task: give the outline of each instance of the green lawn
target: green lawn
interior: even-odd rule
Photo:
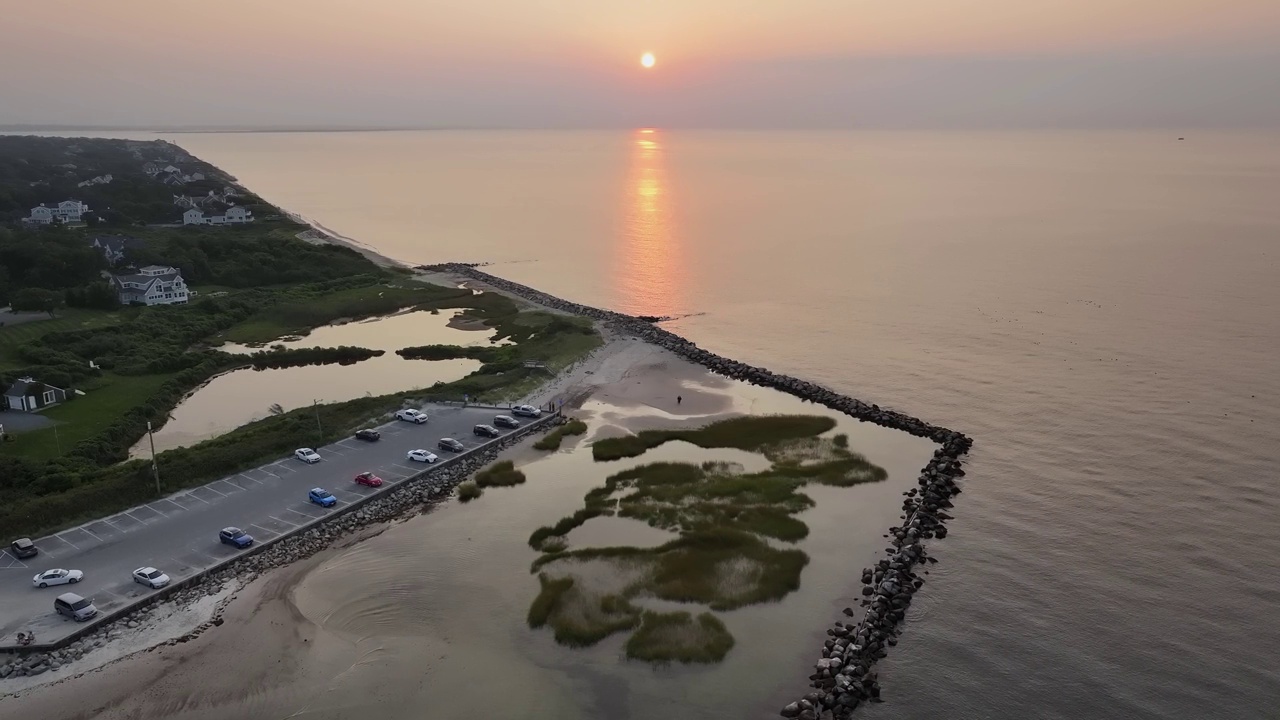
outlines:
[[[128,317],[135,310],[127,309],[112,311],[66,308],[59,311],[57,317],[53,318],[0,327],[0,371],[19,369],[30,364],[21,360],[16,352],[19,347],[47,333],[74,330],[94,328],[117,324]]]
[[[40,460],[54,458],[69,451],[77,442],[100,433],[127,410],[147,400],[166,382],[175,377],[177,373],[141,376],[120,376],[107,374],[85,390],[87,394],[46,410],[42,414],[58,423],[57,428],[48,428],[14,435],[15,441],[4,445],[4,453]]]

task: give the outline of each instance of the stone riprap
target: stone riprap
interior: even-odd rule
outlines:
[[[301,560],[329,547],[336,539],[367,526],[388,521],[444,500],[452,494],[454,488],[481,468],[495,460],[501,451],[522,441],[529,433],[519,433],[459,458],[447,466],[427,469],[423,475],[404,482],[356,509],[274,542],[259,553],[241,558],[191,583],[159,602],[104,624],[92,633],[56,650],[48,651],[16,652],[0,659],[0,693],[4,692],[4,678],[30,676],[64,669],[67,665],[120,636],[126,630],[144,626],[164,605],[184,606],[220,592],[232,579],[246,584],[265,572]],[[170,645],[188,642],[209,628],[222,624],[221,614],[225,601],[215,611],[212,618],[185,635],[166,642]],[[553,428],[558,418],[552,417],[549,422],[540,424],[535,431]]]
[[[857,621],[836,623],[829,629],[813,674],[808,677],[813,691],[782,709],[780,715],[808,720],[849,717],[861,702],[880,702],[880,688],[874,666],[896,642],[913,595],[925,583],[915,568],[937,560],[927,555],[923,540],[946,537],[952,497],[962,492],[956,480],[966,474],[960,464],[973,442],[964,434],[836,393],[815,384],[718,356],[654,324],[659,318],[640,318],[570,302],[481,271],[474,264],[450,263],[419,267],[425,271],[446,273],[469,278],[547,307],[601,321],[620,332],[639,337],[724,376],[775,389],[867,421],[933,440],[940,445],[920,474],[917,487],[906,492],[903,507],[905,520],[901,526],[890,528],[891,546],[874,566],[862,570],[861,612],[846,607],[843,614]]]

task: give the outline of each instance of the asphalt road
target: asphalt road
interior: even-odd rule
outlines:
[[[436,447],[438,439],[451,436],[470,448],[490,440],[473,435],[474,424],[491,423],[494,415],[510,413],[482,408],[432,405],[422,408],[431,419],[424,425],[396,421],[381,427],[382,439],[374,443],[348,438],[317,450],[323,461],[309,465],[291,457],[34,541],[41,554],[21,561],[6,550],[0,552],[0,645],[12,645],[18,630],[35,631],[39,643],[53,642],[80,628],[79,624],[53,613],[53,600],[67,590],[93,599],[101,614],[107,614],[153,591],[132,581],[131,572],[141,566],[155,566],[176,581],[200,572],[242,551],[219,542],[218,531],[225,526],[238,526],[254,537],[255,543],[270,540],[312,520],[341,509],[345,503],[387,490],[424,469],[424,464],[406,461],[406,452],[423,447],[447,461],[451,454]],[[78,584],[35,588],[32,576],[51,568],[79,569],[85,576]],[[306,494],[312,487],[322,487],[337,496],[338,505],[328,510],[309,502]],[[353,483],[355,474],[369,470],[384,479],[384,487],[377,490]]]

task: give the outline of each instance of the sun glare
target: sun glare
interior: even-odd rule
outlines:
[[[640,61],[641,65],[646,68],[650,68],[654,67],[656,60],[653,54],[647,52],[642,55]]]

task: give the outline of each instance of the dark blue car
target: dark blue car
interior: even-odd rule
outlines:
[[[321,488],[314,488],[309,491],[308,495],[309,501],[327,508],[333,507],[337,501],[336,497],[327,491]]]
[[[231,545],[239,549],[243,549],[251,546],[253,542],[253,538],[242,530],[234,527],[229,527],[222,529],[219,533],[220,543]]]

